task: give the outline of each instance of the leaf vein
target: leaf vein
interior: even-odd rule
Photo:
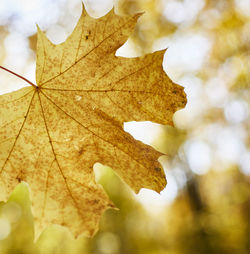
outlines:
[[[26,118],[25,116],[22,124],[16,137],[15,141],[14,141],[10,151],[0,171],[0,175],[1,175],[7,162],[9,159],[13,151],[17,141],[20,136],[21,133],[26,122],[26,120],[30,111],[31,106],[34,96],[36,92],[35,90],[34,93],[32,97],[28,108],[26,114]]]
[[[41,87],[47,83],[55,79],[62,74],[66,72],[74,66],[80,61],[90,54],[91,53],[103,43],[112,36],[116,33],[120,31],[120,29],[121,29],[133,20],[130,19],[129,21],[124,24],[116,30],[103,40],[96,46],[93,48],[88,52],[80,58],[79,59],[78,61],[73,64],[61,73],[40,84],[39,87]]]

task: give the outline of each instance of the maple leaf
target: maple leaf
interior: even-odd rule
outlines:
[[[29,184],[33,213],[35,220],[35,232],[37,237],[47,225],[58,224],[68,227],[75,236],[83,234],[90,237],[96,232],[101,214],[108,208],[114,207],[101,186],[94,181],[93,165],[97,162],[110,166],[136,193],[143,187],[160,192],[166,185],[165,175],[158,159],[161,154],[149,146],[142,143],[123,130],[123,123],[130,121],[152,121],[163,124],[172,124],[172,115],[176,110],[185,106],[186,98],[182,87],[173,83],[162,70],[164,50],[138,58],[125,58],[115,56],[115,52],[127,39],[132,32],[140,14],[130,17],[119,17],[112,11],[98,20],[91,18],[84,10],[73,32],[64,43],[57,45],[52,44],[38,27],[36,86],[30,82],[31,86],[0,96],[0,200],[6,201],[14,188],[22,180]]]

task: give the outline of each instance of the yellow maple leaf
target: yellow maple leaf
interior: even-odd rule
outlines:
[[[29,184],[33,213],[35,220],[35,232],[37,237],[47,225],[58,224],[68,227],[75,236],[83,234],[90,237],[97,231],[99,219],[103,211],[114,206],[100,185],[96,183],[92,166],[97,162],[110,166],[136,193],[142,188],[149,188],[159,192],[165,187],[166,182],[164,173],[158,159],[161,153],[135,139],[123,130],[123,123],[129,121],[152,121],[163,124],[172,124],[172,115],[176,110],[185,106],[186,98],[182,87],[173,83],[162,70],[164,50],[138,58],[115,57],[115,52],[125,42],[132,31],[140,14],[130,17],[119,17],[112,11],[98,20],[90,18],[84,10],[75,29],[65,42],[59,45],[52,44],[38,27],[36,85],[29,82],[31,86],[0,96],[0,200],[6,201],[14,188],[22,180]]]

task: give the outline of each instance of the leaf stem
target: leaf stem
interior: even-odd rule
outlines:
[[[28,83],[32,86],[36,88],[37,88],[37,86],[27,79],[20,75],[4,67],[0,66],[0,68],[18,77],[22,79]]]

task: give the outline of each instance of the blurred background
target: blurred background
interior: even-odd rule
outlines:
[[[124,46],[117,51],[117,55],[132,57],[167,48],[163,64],[163,68],[173,81],[185,87],[188,100],[186,108],[175,113],[174,118],[175,128],[146,122],[124,124],[124,129],[137,138],[168,155],[159,159],[165,168],[168,183],[167,187],[159,194],[143,188],[137,196],[114,174],[112,170],[97,163],[94,167],[97,181],[102,184],[109,196],[120,210],[108,210],[102,217],[99,231],[93,239],[81,237],[75,240],[66,229],[58,226],[51,226],[44,231],[35,244],[33,238],[34,231],[27,183],[22,183],[15,189],[7,203],[0,203],[0,254],[7,254],[79,254],[83,253],[106,254],[131,253],[152,254],[191,254],[234,253],[250,254],[250,83],[250,0],[83,0],[88,13],[95,18],[103,16],[115,5],[116,12],[122,15],[146,12],[139,20],[134,32]],[[53,43],[62,43],[72,31],[81,13],[82,2],[77,0],[0,0],[0,65],[6,67],[35,83],[36,28],[37,23]],[[21,80],[0,69],[0,95],[28,85]]]

